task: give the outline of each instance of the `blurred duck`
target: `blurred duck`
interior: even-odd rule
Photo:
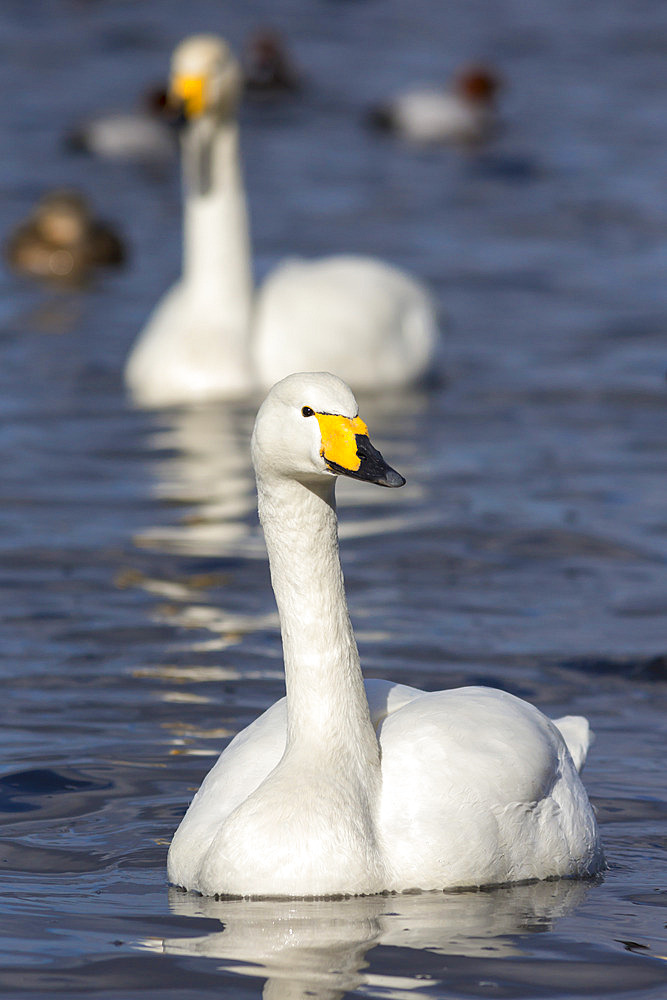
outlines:
[[[130,354],[126,368],[126,381],[137,402],[147,405],[174,405],[242,394],[258,386],[268,386],[293,371],[329,369],[354,382],[363,391],[413,382],[426,373],[433,360],[438,335],[435,308],[425,288],[408,274],[375,259],[357,256],[334,256],[315,261],[289,260],[273,271],[255,296],[253,285],[247,215],[239,152],[237,112],[241,89],[241,70],[225,41],[209,35],[189,38],[177,47],[172,62],[171,97],[181,103],[185,120],[182,150],[185,195],[183,272],[180,280],[158,304]]]
[[[295,91],[300,88],[299,75],[280,36],[269,30],[258,30],[250,38],[245,48],[243,60],[243,67],[245,90],[251,96],[277,95]]]
[[[97,267],[118,266],[124,262],[125,254],[121,240],[111,227],[93,217],[89,205],[83,196],[72,190],[57,190],[47,194],[41,199],[28,218],[12,232],[6,246],[6,257],[13,270],[23,275],[65,285],[85,284]]]
[[[421,144],[452,143],[478,143],[490,137],[497,123],[495,100],[500,84],[499,78],[493,69],[482,65],[465,67],[455,78],[450,89],[417,89],[404,91],[387,103],[372,110],[368,121],[375,127],[393,132],[410,141]]]
[[[98,158],[149,164],[168,163],[175,158],[177,146],[176,137],[170,121],[164,89],[153,89],[145,95],[143,107],[134,112],[115,112],[92,118],[71,132],[66,138],[66,145],[74,151],[87,153]]]

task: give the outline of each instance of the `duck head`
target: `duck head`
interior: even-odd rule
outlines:
[[[69,247],[78,244],[84,239],[92,221],[90,209],[84,197],[77,192],[64,189],[50,192],[43,196],[33,212],[36,230],[43,239],[54,246]]]
[[[462,97],[473,104],[490,106],[494,102],[501,85],[499,74],[491,67],[483,64],[471,64],[460,70],[455,79],[454,90]]]

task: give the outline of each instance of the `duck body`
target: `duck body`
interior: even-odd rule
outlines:
[[[206,895],[273,896],[322,896],[476,886],[528,879],[591,875],[604,864],[594,816],[578,773],[589,745],[587,720],[571,717],[553,722],[531,705],[499,690],[475,687],[429,693],[383,680],[363,680],[346,604],[338,553],[334,473],[396,487],[404,482],[370,445],[350,391],[333,375],[288,376],[272,390],[259,413],[252,441],[260,508],[281,622],[287,695],[232,740],[202,784],[173,839],[167,860],[170,881]]]
[[[372,258],[349,255],[313,261],[288,261],[271,274],[256,295],[252,283],[250,241],[240,160],[236,114],[241,79],[239,67],[224,43],[213,36],[198,36],[181,44],[174,55],[172,89],[185,103],[187,123],[182,138],[184,189],[184,254],[182,279],[156,308],[131,351],[126,368],[126,381],[136,401],[146,405],[168,405],[235,396],[258,387],[266,387],[295,370],[334,368],[366,389],[411,383],[426,374],[433,363],[438,336],[437,316],[431,297],[420,282],[396,268]]]
[[[28,218],[11,233],[5,248],[6,257],[13,270],[20,274],[50,283],[65,286],[84,285],[97,268],[118,266],[125,262],[125,253],[122,241],[113,228],[106,223],[93,217],[89,204],[84,197],[75,191],[63,189],[50,192],[42,197]]]
[[[496,124],[495,94],[498,87],[498,78],[486,67],[470,67],[459,74],[450,89],[430,87],[408,89],[371,112],[370,121],[377,127],[393,132],[410,142],[424,145],[443,143],[477,144],[490,136]]]
[[[387,112],[387,122],[389,127],[408,140],[416,143],[463,142],[475,142],[483,138],[490,126],[490,117],[486,108],[469,105],[454,94],[432,88],[410,90],[397,96]]]
[[[169,125],[157,117],[147,113],[118,111],[92,118],[67,136],[66,143],[70,149],[87,153],[100,159],[124,161],[148,164],[161,164],[173,161],[176,153],[176,143]]]

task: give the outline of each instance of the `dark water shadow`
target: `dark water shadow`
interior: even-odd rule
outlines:
[[[0,813],[12,814],[47,810],[50,815],[53,811],[51,800],[56,796],[68,796],[59,809],[63,815],[70,816],[85,811],[80,797],[88,793],[111,789],[112,782],[95,780],[83,777],[78,771],[46,768],[31,768],[0,777]],[[71,800],[73,795],[77,797],[80,806],[72,811]]]

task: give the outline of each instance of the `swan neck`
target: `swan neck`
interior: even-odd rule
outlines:
[[[240,338],[245,338],[249,325],[253,290],[248,220],[241,169],[238,125],[236,121],[204,118],[189,125],[183,136],[184,238],[183,274],[186,285],[197,287],[197,295],[210,299],[212,311],[222,310],[231,330],[236,329]]]
[[[283,645],[287,699],[287,752],[301,747],[310,753],[328,749],[340,760],[356,756],[365,765],[379,766],[379,750],[369,711],[357,648],[347,606],[339,554],[334,479],[309,484],[277,477],[268,483],[258,474],[259,511],[268,549],[272,583],[279,611]]]

